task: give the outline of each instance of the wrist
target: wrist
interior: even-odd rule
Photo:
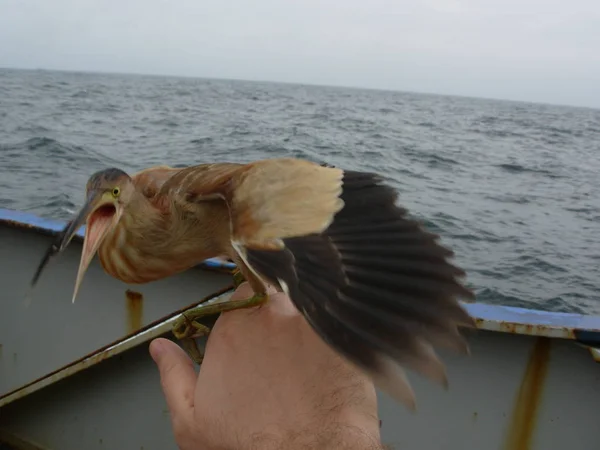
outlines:
[[[318,431],[314,430],[312,435],[310,434],[311,430],[307,430],[307,434],[295,444],[297,446],[290,446],[290,450],[302,449],[327,450],[333,449],[340,450],[380,450],[382,449],[379,431],[375,431],[367,424],[362,423],[337,422],[328,424],[326,427],[321,427]]]
[[[377,415],[369,415],[362,411],[358,411],[351,409],[342,412],[335,418],[328,421],[324,421],[320,428],[319,444],[314,447],[315,449],[358,450],[382,450],[381,442],[379,420]]]
[[[380,437],[379,421],[377,417],[370,417],[351,411],[314,420],[308,424],[300,425],[296,428],[288,430],[281,430],[272,434],[267,432],[256,437],[248,447],[248,450],[339,450],[383,450]]]

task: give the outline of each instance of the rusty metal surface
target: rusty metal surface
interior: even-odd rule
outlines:
[[[141,293],[127,289],[125,293],[126,303],[126,308],[128,320],[128,329],[129,333],[133,333],[142,328],[143,306],[143,296]]]
[[[448,364],[449,387],[446,392],[417,376],[409,376],[415,388],[418,410],[416,414],[402,411],[386,396],[380,393],[379,400],[383,439],[395,448],[404,448],[458,450],[470,449],[487,450],[562,450],[576,442],[578,449],[594,450],[598,449],[595,429],[598,417],[597,404],[600,399],[600,368],[585,349],[569,340],[482,331],[471,336],[472,352],[470,357],[443,355]]]
[[[569,339],[574,339],[574,333],[572,329],[565,327],[558,326],[538,325],[501,320],[487,320],[479,318],[476,318],[477,327],[480,329],[491,331],[534,336]]]
[[[411,413],[383,394],[379,392],[379,409],[383,441],[393,449],[488,450],[505,450],[517,410],[535,410],[535,424],[530,429],[528,450],[562,450],[576,443],[577,450],[597,450],[597,406],[600,402],[600,368],[589,356],[587,350],[569,340],[545,339],[549,346],[539,345],[537,337],[482,331],[471,336],[472,356],[442,355],[448,365],[449,389],[445,390],[421,377],[408,373],[417,395],[418,409],[416,414]],[[0,426],[18,435],[58,450],[144,449],[149,450],[176,450],[171,428],[156,366],[148,355],[147,344],[143,344],[17,401],[0,409]],[[544,379],[543,390],[534,391],[534,380]]]
[[[533,450],[533,442],[540,411],[550,360],[551,343],[549,338],[543,337],[537,337],[532,347],[531,354],[519,390],[516,394],[505,443],[504,450]]]
[[[569,339],[576,339],[576,333],[584,331],[589,335],[598,335],[600,343],[600,316],[591,316],[579,314],[561,313],[506,306],[477,303],[464,305],[468,312],[475,318],[479,329],[506,333]]]

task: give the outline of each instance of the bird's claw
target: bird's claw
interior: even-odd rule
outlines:
[[[203,360],[204,354],[198,347],[195,338],[203,336],[208,336],[211,330],[210,328],[188,317],[186,313],[183,313],[174,323],[172,329],[173,335],[181,342],[182,346],[196,364],[201,364]]]
[[[237,300],[231,300],[210,304],[205,304],[199,305],[183,313],[175,321],[172,328],[172,332],[176,339],[180,341],[184,349],[197,364],[201,364],[204,356],[202,351],[198,347],[195,338],[210,335],[211,329],[198,321],[199,319],[224,312],[253,307],[258,306],[264,303],[269,299],[267,293],[258,293],[247,299]]]

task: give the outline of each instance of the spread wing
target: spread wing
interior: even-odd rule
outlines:
[[[318,335],[333,348],[368,373],[379,387],[410,407],[415,408],[415,397],[402,367],[408,367],[442,384],[447,384],[445,368],[434,351],[434,345],[467,352],[467,343],[459,332],[459,326],[473,326],[473,321],[458,302],[458,298],[472,299],[474,294],[459,281],[465,272],[449,262],[452,252],[439,244],[437,235],[428,232],[407,216],[407,211],[396,205],[397,193],[374,174],[348,171],[293,159],[276,159],[244,164],[217,164],[196,166],[181,170],[164,183],[163,189],[196,201],[223,198],[229,206],[234,246],[244,261],[268,280],[278,281]]]

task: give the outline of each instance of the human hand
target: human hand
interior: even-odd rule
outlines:
[[[163,391],[169,408],[176,442],[182,450],[311,449],[381,449],[375,388],[368,378],[340,357],[316,335],[285,294],[270,292],[270,301],[261,307],[222,313],[209,336],[203,363],[197,376],[190,358],[177,344],[165,339],[155,339],[150,346],[150,352],[159,369]],[[251,296],[251,288],[244,282],[231,299],[241,299]]]

